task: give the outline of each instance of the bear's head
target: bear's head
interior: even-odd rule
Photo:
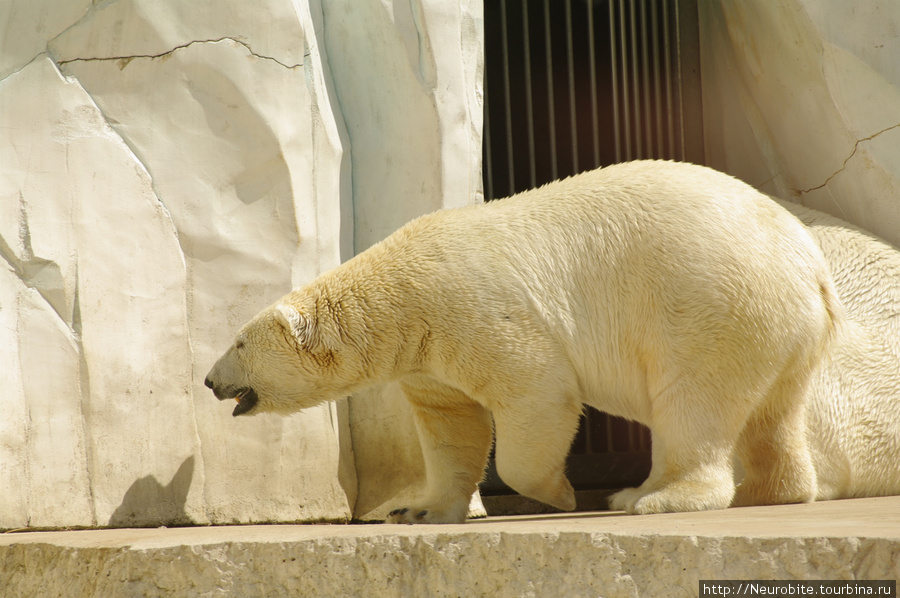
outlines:
[[[327,401],[341,398],[352,392],[353,379],[359,377],[359,372],[347,372],[343,364],[357,362],[359,356],[342,342],[342,334],[330,310],[317,309],[315,303],[304,305],[286,299],[264,310],[242,327],[231,346],[210,370],[204,382],[219,400],[235,398],[238,402],[233,412],[234,416],[267,412],[287,414]]]

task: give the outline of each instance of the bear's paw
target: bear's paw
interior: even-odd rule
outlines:
[[[443,509],[431,507],[406,507],[392,510],[385,519],[385,523],[408,524],[434,524],[463,523],[466,518],[466,509],[450,508],[452,509]]]
[[[611,510],[624,511],[629,514],[649,514],[724,509],[730,505],[734,492],[734,485],[722,484],[699,485],[696,483],[681,483],[669,484],[659,489],[627,488],[611,496],[609,500]]]

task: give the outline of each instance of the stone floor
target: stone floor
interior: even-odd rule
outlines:
[[[497,517],[444,526],[364,525],[279,525],[9,533],[0,535],[0,596],[380,596],[698,596],[701,579],[900,579],[900,496],[768,507],[754,507],[697,513],[629,516],[613,512]]]

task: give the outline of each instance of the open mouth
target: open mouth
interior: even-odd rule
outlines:
[[[235,397],[237,404],[232,414],[234,416],[242,415],[250,411],[258,403],[258,397],[255,391],[251,388],[244,389],[241,389]]]

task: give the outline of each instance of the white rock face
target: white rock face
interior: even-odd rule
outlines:
[[[480,157],[480,6],[436,1],[411,13],[408,3],[346,2],[179,0],[91,2],[13,0],[0,7],[0,252],[0,359],[5,387],[0,396],[0,528],[347,519],[352,515],[358,491],[347,404],[322,406],[291,417],[233,418],[202,384],[207,371],[243,322],[275,299],[389,233],[411,217],[439,207],[477,201]],[[416,471],[414,436],[399,435],[413,463],[404,471]],[[353,430],[365,436],[367,425],[362,417]]]
[[[748,2],[729,0],[715,3],[698,2],[700,17],[704,126],[708,164],[730,173],[768,192],[826,212],[864,228],[900,247],[900,108],[900,36],[900,5],[891,0],[872,0],[862,7],[842,0],[787,0],[780,2]]]

